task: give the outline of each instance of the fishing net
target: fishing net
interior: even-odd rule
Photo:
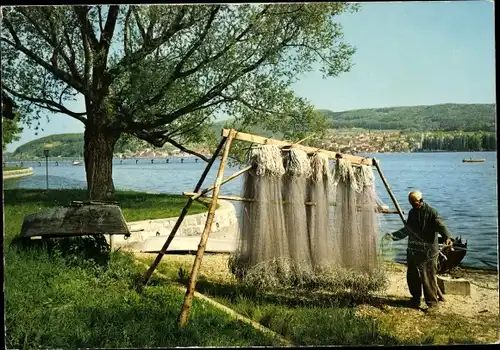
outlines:
[[[356,193],[357,211],[357,232],[359,235],[359,252],[358,267],[367,272],[373,271],[378,268],[377,243],[377,214],[376,210],[377,202],[377,197],[375,189],[375,181],[372,167],[363,165],[356,168],[355,173],[358,189]]]
[[[361,252],[359,232],[357,223],[356,192],[358,188],[357,178],[351,163],[343,159],[338,159],[335,165],[333,173],[334,202],[333,215],[333,237],[335,244],[339,246],[340,250],[340,258],[341,266],[347,268],[355,268],[358,266]]]
[[[376,211],[377,199],[372,168],[368,166],[353,167],[351,163],[343,159],[337,159],[331,172],[329,158],[319,151],[309,158],[305,152],[292,148],[283,151],[275,146],[267,145],[251,149],[249,161],[252,167],[245,177],[242,196],[247,198],[242,207],[243,212],[237,250],[230,260],[230,266],[234,274],[246,283],[257,288],[318,288],[333,291],[348,291],[362,295],[383,288],[386,282],[383,271],[379,268],[376,243],[377,223]]]
[[[237,251],[230,261],[232,271],[240,278],[252,278],[247,272],[258,265],[263,278],[268,285],[276,285],[278,276],[287,275],[287,265],[285,261],[289,256],[288,244],[285,229],[285,222],[281,198],[282,178],[285,173],[281,151],[276,145],[266,145],[250,149],[249,161],[252,168],[246,173],[243,187],[243,197],[252,200],[244,202],[242,209],[242,223],[239,234]]]
[[[308,232],[312,263],[315,268],[324,265],[334,263],[338,263],[339,252],[338,245],[333,244],[333,237],[330,233],[332,229],[329,218],[329,210],[330,192],[331,188],[330,183],[330,166],[328,156],[318,152],[311,156],[310,162],[311,166],[311,175],[308,185],[308,197],[311,205],[307,205]]]
[[[311,173],[311,166],[306,152],[292,148],[283,152],[283,158],[286,171],[283,180],[283,189],[282,193],[285,221],[286,235],[289,248],[290,257],[296,268],[297,279],[301,280],[306,276],[310,275],[312,266],[311,261],[311,254],[308,234],[306,205],[307,195],[307,180]],[[276,242],[273,244],[280,244],[280,242]]]

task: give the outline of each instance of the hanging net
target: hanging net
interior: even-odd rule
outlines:
[[[377,214],[375,209],[378,201],[375,189],[375,181],[372,167],[363,165],[356,168],[355,175],[357,179],[358,190],[356,194],[357,210],[358,215],[357,222],[358,226],[357,231],[359,235],[359,254],[358,267],[367,272],[375,271],[379,267],[377,259]]]
[[[246,173],[244,181],[243,197],[251,200],[244,203],[242,207],[242,223],[239,236],[237,253],[230,261],[231,269],[236,276],[249,280],[255,279],[256,284],[266,286],[280,285],[280,279],[287,279],[289,266],[289,250],[285,227],[285,219],[281,197],[282,189],[282,178],[285,173],[281,151],[277,146],[271,145],[251,148],[249,159],[252,168]]]
[[[308,185],[308,197],[311,204],[307,206],[308,229],[308,233],[311,250],[311,259],[314,267],[318,267],[334,263],[339,264],[339,245],[334,243],[332,232],[333,226],[330,219],[329,206],[330,198],[331,182],[329,160],[326,155],[320,153],[316,153],[311,156],[311,174]]]
[[[337,159],[331,172],[329,158],[319,151],[309,157],[304,151],[293,148],[282,150],[272,144],[253,148],[250,153],[249,162],[252,167],[244,178],[243,197],[247,199],[244,203],[237,250],[230,260],[230,268],[238,278],[254,287],[263,288],[316,288],[365,294],[383,288],[385,284],[385,277],[378,261],[376,240],[377,228],[377,200],[373,170],[370,166],[354,166],[345,159]]]
[[[289,249],[289,257],[293,265],[295,276],[299,283],[310,275],[312,266],[310,244],[308,234],[306,205],[307,195],[307,182],[311,172],[311,166],[307,154],[303,151],[292,148],[283,152],[284,163],[286,171],[283,180],[283,189],[282,193],[285,222],[286,236]]]

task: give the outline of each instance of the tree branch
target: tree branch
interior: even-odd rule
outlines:
[[[203,155],[197,152],[188,149],[179,143],[174,140],[170,138],[167,138],[166,141],[182,151],[186,153],[194,155],[200,158],[206,162],[209,162],[209,159]]]
[[[236,43],[241,41],[244,36],[249,33],[254,26],[258,19],[262,17],[269,9],[271,5],[265,5],[262,11],[256,15],[255,21],[251,23],[234,39],[223,49],[217,54],[201,62],[195,67],[188,71],[182,72],[181,77],[188,76],[197,71],[207,64],[216,60],[221,57],[233,47]]]
[[[86,89],[90,95],[93,95],[90,86],[90,75],[92,60],[93,55],[90,46],[92,45],[89,41],[91,36],[93,36],[95,42],[92,46],[97,46],[97,40],[92,30],[90,30],[91,34],[87,28],[90,24],[87,18],[88,7],[87,9],[86,5],[83,9],[80,7],[74,7],[74,11],[79,19],[80,25],[79,25],[83,43],[84,51],[84,74],[83,83]]]
[[[129,55],[125,55],[115,67],[109,69],[109,73],[114,77],[118,76],[125,69],[127,65],[131,65],[136,63],[144,58],[153,52],[164,43],[166,42],[178,32],[194,24],[193,22],[189,23],[182,23],[182,19],[185,17],[186,10],[183,6],[181,8],[172,22],[172,23],[164,33],[160,36],[144,42],[142,47],[135,52]]]
[[[158,103],[161,99],[165,93],[177,79],[181,77],[181,73],[182,69],[187,61],[197,49],[201,46],[205,39],[208,33],[217,14],[220,10],[221,6],[217,4],[212,10],[203,31],[197,40],[193,43],[191,47],[177,64],[172,72],[169,77],[165,85],[161,88],[159,93],[155,96],[144,102],[145,104],[150,105]]]
[[[150,20],[146,33],[146,37],[145,41],[150,41],[152,38],[154,33],[153,31],[155,26],[157,22],[157,17],[156,15],[152,16],[152,14],[150,11],[149,20]]]
[[[84,35],[88,39],[90,44],[95,51],[97,51],[99,44],[88,17],[89,6],[83,5],[85,6],[74,6],[74,10],[80,23],[80,27],[83,31],[82,36]]]
[[[143,24],[137,11],[137,8],[133,5],[131,5],[132,11],[134,15],[135,20],[141,34],[143,41],[143,42],[147,41],[147,37],[146,32],[144,28]]]
[[[97,7],[98,11],[99,25],[101,36],[103,32],[104,31],[102,21],[101,5],[98,5]]]
[[[115,27],[119,11],[119,5],[111,5],[108,10],[108,14],[104,28],[104,32],[101,32],[100,41],[100,48],[105,50],[106,59],[108,54]]]
[[[84,86],[68,73],[58,68],[53,66],[45,61],[37,55],[32,51],[27,48],[22,44],[13,27],[9,20],[3,17],[3,22],[8,29],[13,38],[15,43],[4,37],[0,39],[17,50],[21,51],[23,53],[38,64],[59,78],[67,84],[71,86],[76,90],[82,93],[85,93],[85,89]]]
[[[229,102],[231,101],[226,99],[222,99],[208,104],[201,103],[203,104],[192,103],[186,107],[184,107],[177,111],[173,113],[167,114],[162,114],[158,113],[151,115],[148,122],[136,122],[132,121],[133,113],[128,113],[124,114],[124,118],[128,120],[128,128],[134,130],[148,129],[152,129],[163,125],[168,124],[173,122],[180,117],[186,114],[205,109],[221,104],[225,102]],[[188,112],[185,111],[189,108]]]
[[[206,36],[216,14],[220,9],[219,5],[212,13],[206,26],[205,30],[200,38],[185,55],[177,65],[164,86],[160,90],[156,96],[145,102],[147,104],[155,104],[159,101],[177,79],[184,78],[197,72],[204,66],[220,58],[227,52],[248,33],[256,24],[253,22],[225,47],[215,55],[201,61],[198,65],[193,68],[183,72],[181,70],[187,60],[192,54],[203,42]],[[269,9],[271,5],[265,5],[262,11],[256,15],[255,21],[256,21],[266,13]]]
[[[307,49],[312,51],[317,54],[319,58],[328,64],[328,65],[333,66],[334,64],[332,63],[327,59],[315,48],[309,45],[302,43],[300,43],[295,44],[288,44],[284,46],[287,47],[303,47]]]
[[[76,65],[76,53],[71,42],[71,39],[67,30],[66,26],[65,26],[63,31],[65,36],[65,38],[68,48],[70,52],[70,64],[69,62],[70,69],[73,75],[76,78],[83,84],[83,80],[80,74]]]
[[[259,111],[265,113],[286,117],[290,116],[288,114],[282,113],[272,110],[265,109],[260,107],[257,107],[252,105],[246,101],[239,97],[233,97],[225,96],[225,95],[221,93],[220,96],[223,97],[228,100],[241,103],[250,109],[255,111]]]
[[[286,37],[276,46],[267,49],[258,60],[242,69],[237,69],[240,71],[229,75],[227,79],[212,87],[207,93],[196,100],[173,112],[166,115],[154,115],[151,122],[146,123],[144,122],[135,124],[138,129],[151,128],[157,127],[174,121],[184,115],[199,109],[204,109],[203,105],[218,96],[221,96],[222,91],[230,85],[250,72],[256,69],[272,55],[286,45],[295,36],[291,35]],[[287,31],[291,23],[286,24]]]
[[[194,155],[200,158],[206,162],[210,160],[203,155],[195,151],[189,149],[185,147],[181,144],[169,137],[164,135],[162,132],[148,132],[141,130],[131,133],[138,138],[148,142],[156,147],[162,147],[166,142],[171,144],[180,150],[186,153]]]
[[[189,104],[181,108],[170,114],[169,118],[172,122],[181,116],[194,110],[199,106],[206,103],[221,93],[228,86],[238,79],[242,77],[249,72],[255,69],[263,62],[267,59],[267,55],[265,53],[260,59],[239,72],[239,74],[235,74],[234,76],[229,78],[215,86],[210,90],[203,96]]]
[[[51,16],[51,12],[45,12],[50,25],[50,37],[45,34],[43,30],[40,26],[32,17],[28,15],[25,8],[19,7],[17,10],[32,24],[36,31],[50,46],[54,48],[54,55],[57,60],[57,54],[60,54],[70,70],[73,77],[80,83],[82,83],[81,77],[76,66],[76,62],[75,53],[68,35],[66,26],[62,26],[64,27],[63,31],[65,35],[66,43],[70,51],[71,57],[70,59],[62,49],[62,43],[58,42],[57,37],[56,28]]]
[[[125,56],[129,56],[130,55],[130,51],[128,47],[128,34],[129,22],[132,9],[131,5],[130,7],[129,5],[125,18],[123,32],[123,38],[124,54]]]
[[[68,115],[80,121],[86,126],[87,119],[83,117],[87,113],[77,113],[70,110],[65,107],[61,104],[60,104],[48,99],[38,98],[31,97],[17,92],[4,85],[3,81],[1,82],[2,90],[4,89],[12,95],[18,98],[32,102],[37,104],[41,107],[49,110],[54,112],[63,113]],[[48,106],[42,106],[38,104],[44,104]]]
[[[173,131],[172,131],[167,135],[170,137],[174,137],[179,136],[183,134],[187,134],[201,126],[209,117],[213,112],[207,116],[203,118],[201,118],[195,123],[185,128],[180,127]]]

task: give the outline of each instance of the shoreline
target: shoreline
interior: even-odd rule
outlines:
[[[24,168],[17,170],[12,170],[2,171],[2,176],[3,180],[6,180],[19,178],[28,176],[32,176],[34,173],[34,171],[32,167],[27,167],[29,168]]]
[[[498,269],[488,268],[479,267],[467,266],[459,265],[451,270],[450,271],[452,275],[455,271],[458,271],[460,270],[466,273],[473,273],[477,274],[478,273],[486,275],[494,275],[498,277],[499,274]],[[390,261],[384,261],[385,264],[391,266],[407,266],[407,264],[402,262],[392,260]],[[450,274],[449,272],[445,274]]]
[[[372,154],[398,154],[405,153],[403,154],[422,153],[468,153],[466,154],[475,153],[496,153],[498,150],[487,150],[465,151],[439,150],[407,150],[405,151],[388,151],[358,152],[354,152],[348,153],[353,155]],[[173,154],[168,156],[152,156],[136,156],[124,158],[120,158],[119,156],[114,156],[112,160],[127,160],[144,159],[148,160],[153,159],[182,158],[186,158],[190,159],[199,157],[190,154],[184,155]],[[57,161],[60,162],[70,162],[74,160],[83,160],[82,156],[74,156],[76,157],[52,158],[48,161],[50,162],[48,163]],[[12,159],[3,161],[6,163],[16,163],[21,161],[26,162],[41,162],[45,160],[41,158],[37,159],[33,158],[34,159]],[[211,154],[199,153],[207,157],[213,156]]]
[[[163,226],[163,223],[168,223],[167,227],[162,229],[168,229],[164,232],[170,231],[173,222],[177,220],[178,216],[173,216],[171,217],[152,219],[134,220],[126,223],[131,226],[133,226],[146,224],[150,226],[157,222],[161,222]],[[476,266],[467,264],[467,265],[460,264],[457,267],[463,270],[474,272],[483,272],[486,274],[494,274],[498,275],[498,267]],[[396,260],[396,257],[389,260],[384,260],[386,262],[402,266],[406,266],[405,262],[400,260]],[[161,192],[135,191],[133,192],[141,192],[147,194],[165,194]],[[13,171],[16,172],[20,172],[25,171],[32,170],[32,168],[26,169]],[[33,174],[17,175],[17,177],[22,177],[32,175]],[[4,180],[15,179],[15,177],[6,178],[4,173]],[[186,236],[196,237],[196,234],[191,233]],[[198,217],[197,214],[191,214],[187,216]],[[159,230],[149,230],[154,233]],[[44,189],[40,188],[39,191],[45,191]],[[137,233],[136,236],[143,236]],[[113,244],[114,243],[119,243],[114,240]],[[224,237],[228,237],[225,233]],[[128,241],[129,244],[133,241]],[[236,215],[237,219],[238,217],[237,213]],[[156,235],[151,235],[156,237]],[[213,235],[210,236],[213,238]]]

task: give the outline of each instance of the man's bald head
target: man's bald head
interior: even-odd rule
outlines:
[[[411,191],[408,196],[408,199],[413,208],[420,208],[423,202],[423,197],[421,192],[414,190],[416,191]]]

